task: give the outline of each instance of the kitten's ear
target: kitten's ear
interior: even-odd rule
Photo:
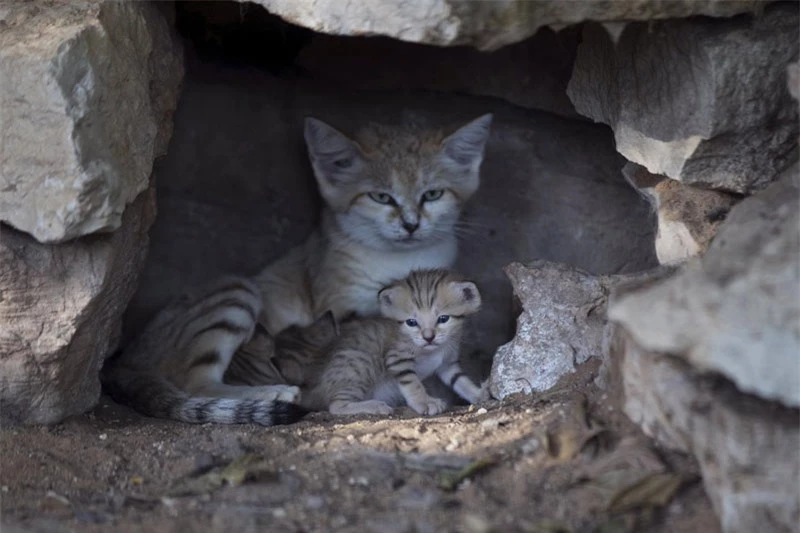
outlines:
[[[304,135],[314,173],[321,187],[334,186],[351,181],[356,177],[363,155],[359,146],[345,135],[329,125],[317,119],[310,117],[305,118]]]
[[[480,308],[482,302],[480,293],[477,287],[473,282],[465,281],[461,282],[451,282],[448,288],[450,302],[456,307],[451,312],[451,314],[458,315],[468,315],[477,312]]]
[[[477,170],[482,161],[486,142],[488,138],[493,115],[485,114],[460,128],[442,141],[442,150],[443,154],[460,166],[466,167]]]
[[[391,318],[397,320],[404,320],[407,318],[406,314],[408,295],[402,286],[396,285],[392,285],[381,290],[378,294],[379,304],[381,315],[387,318]]]
[[[306,329],[307,335],[311,336],[310,340],[316,344],[327,344],[340,335],[339,325],[332,311],[329,310]]]

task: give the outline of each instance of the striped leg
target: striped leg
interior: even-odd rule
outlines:
[[[466,401],[472,404],[478,403],[482,398],[481,388],[475,385],[467,375],[462,370],[457,361],[452,363],[445,364],[438,368],[436,372],[441,381],[447,385]]]
[[[432,397],[426,391],[414,368],[415,364],[415,358],[406,352],[400,351],[390,351],[387,355],[387,369],[389,373],[397,382],[401,393],[409,406],[419,414],[428,415],[433,415],[443,412],[447,403],[440,399]]]

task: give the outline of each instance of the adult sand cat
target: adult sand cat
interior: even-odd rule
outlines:
[[[449,271],[438,269],[414,271],[408,277],[381,290],[378,297],[382,318],[358,319],[341,324],[341,334],[333,344],[329,362],[319,378],[318,383],[302,403],[312,409],[327,409],[334,414],[390,414],[395,406],[407,404],[418,413],[428,415],[436,414],[445,410],[446,402],[428,395],[421,381],[434,373],[460,396],[471,403],[479,402],[483,392],[461,370],[458,362],[460,345],[466,318],[479,310],[482,299],[475,284]]]
[[[479,187],[479,172],[492,118],[489,113],[448,134],[439,130],[427,130],[415,125],[396,127],[371,125],[364,128],[352,139],[322,121],[312,118],[306,119],[305,137],[312,166],[325,205],[320,226],[305,243],[262,271],[254,280],[265,297],[261,321],[272,336],[292,325],[306,326],[329,310],[338,321],[351,314],[369,316],[378,315],[377,292],[393,280],[405,278],[411,270],[421,268],[450,268],[456,259],[457,243],[455,228],[463,206]]]

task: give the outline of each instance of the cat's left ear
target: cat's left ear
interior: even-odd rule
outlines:
[[[442,141],[442,151],[447,157],[458,165],[477,171],[483,158],[485,145],[489,136],[493,115],[489,113],[477,118],[457,130]]]
[[[363,155],[360,146],[344,134],[321,120],[311,117],[305,117],[304,135],[315,176],[324,193],[326,188],[349,182],[356,178],[361,167]]]
[[[482,302],[480,293],[476,285],[472,282],[466,281],[460,282],[451,282],[448,287],[449,299],[454,308],[450,311],[452,315],[468,315],[477,312],[480,308]]]
[[[404,320],[407,318],[405,309],[408,297],[407,293],[402,286],[396,285],[392,285],[381,290],[378,294],[379,305],[381,314],[384,317],[396,320]]]

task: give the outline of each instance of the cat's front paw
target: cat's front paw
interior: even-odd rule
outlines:
[[[285,385],[272,385],[259,387],[258,393],[261,397],[263,399],[271,401],[280,401],[292,403],[296,403],[300,400],[301,392],[299,388],[295,386]]]
[[[420,401],[414,402],[410,407],[419,414],[424,415],[435,415],[444,411],[447,407],[447,403],[441,399],[432,397],[428,397]]]

